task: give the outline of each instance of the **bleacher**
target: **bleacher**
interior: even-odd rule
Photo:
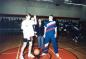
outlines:
[[[21,17],[13,16],[2,16],[4,15],[0,16],[0,34],[13,34],[11,33],[15,34],[13,33],[17,34],[21,33],[21,29],[20,26],[21,28],[21,23],[24,17],[19,16]]]

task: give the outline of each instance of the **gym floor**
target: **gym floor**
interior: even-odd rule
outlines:
[[[64,35],[62,38],[63,39],[58,39],[58,46],[59,48],[63,48],[75,54],[78,58],[79,59],[85,59],[86,57],[86,46],[85,48],[86,44],[82,42],[83,43],[77,43],[73,42],[71,38],[68,36],[68,37]],[[21,45],[22,39],[22,35],[0,35],[0,53],[2,53],[7,50],[12,48],[19,47],[20,43]]]

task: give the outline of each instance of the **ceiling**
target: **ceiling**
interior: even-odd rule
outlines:
[[[31,1],[44,2],[53,3],[57,5],[65,4],[68,5],[75,5],[82,6],[86,6],[86,0],[8,0],[11,1]],[[9,1],[7,0],[0,0],[1,1]]]
[[[57,4],[66,4],[79,5],[86,5],[86,0],[27,0],[30,1],[38,1],[45,2],[49,2]]]

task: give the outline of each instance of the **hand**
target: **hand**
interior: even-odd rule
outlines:
[[[57,36],[55,33],[54,37],[56,38]]]
[[[45,39],[45,34],[43,36]]]
[[[35,36],[37,37],[37,32],[35,30],[34,35]]]
[[[34,36],[39,37],[37,35]]]
[[[36,19],[36,15],[34,15],[35,20]]]

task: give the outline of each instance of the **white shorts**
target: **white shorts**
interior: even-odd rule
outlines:
[[[28,31],[30,32],[26,31],[28,32],[24,31],[23,32],[23,37],[27,39],[28,40],[30,40],[30,37],[34,36],[34,31]]]

